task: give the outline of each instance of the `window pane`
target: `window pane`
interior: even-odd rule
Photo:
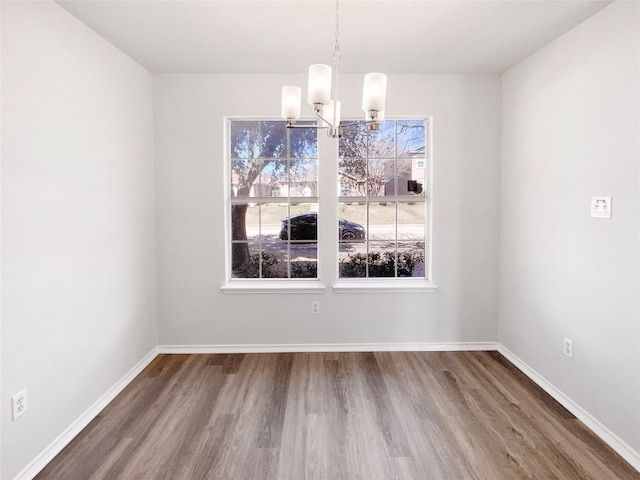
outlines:
[[[366,233],[364,225],[367,225],[367,206],[364,202],[360,203],[339,203],[339,277],[350,278],[361,278],[366,276]]]
[[[395,121],[386,121],[381,125],[380,125],[377,131],[369,134],[368,145],[368,157],[389,158],[395,158],[396,151],[395,140]]]
[[[425,158],[425,124],[424,120],[406,120],[397,122],[398,157],[405,158],[405,157],[414,158]]]
[[[245,159],[247,160],[231,160],[231,186],[232,196],[239,197],[278,197],[287,195],[288,175],[288,168],[286,160]]]
[[[230,152],[232,158],[254,158],[259,156],[260,152],[260,139],[259,122],[253,121],[232,121],[230,124]]]
[[[367,211],[367,205],[363,202],[361,204],[357,203],[341,203],[339,206],[339,240],[349,242],[356,240],[363,241],[366,237]]]
[[[254,181],[251,196],[264,197],[286,197],[288,186],[288,166],[286,160],[271,160],[262,162],[262,169],[260,177]]]
[[[397,166],[398,195],[418,195],[418,189],[422,188],[418,185],[417,181],[422,179],[422,177],[416,177],[414,170],[415,160],[398,159]]]
[[[340,158],[339,163],[339,195],[343,196],[362,197],[366,196],[367,163],[365,159],[356,157],[357,158]]]
[[[291,216],[281,219],[281,228],[279,234],[279,238],[284,241],[289,240],[293,242],[317,242],[318,216],[315,210],[315,205],[305,203],[303,204],[291,204]]]
[[[361,278],[366,277],[366,246],[362,243],[348,243],[344,242],[339,244],[339,277],[344,278]]]
[[[318,165],[317,160],[296,160],[291,162],[289,182],[289,195],[293,197],[316,197],[318,194]]]
[[[288,209],[286,204],[263,204],[246,203],[231,205],[232,240],[237,241],[262,242],[270,242],[277,241],[280,230],[281,218],[288,216]]]
[[[291,269],[291,278],[317,278],[318,267],[317,260],[317,243],[297,243],[295,242],[290,245],[290,255],[291,261],[290,265]]]
[[[399,159],[398,162],[397,172],[399,189],[399,195],[424,196],[425,176],[425,161],[417,159]],[[412,188],[410,188],[410,182],[413,182]]]
[[[348,127],[355,131],[344,131],[342,136],[339,140],[339,158],[366,158],[367,154],[368,135],[365,131],[365,126],[361,125],[355,125]],[[342,122],[347,124],[350,122]]]
[[[258,168],[257,161],[255,160],[231,160],[231,188],[233,196],[240,197],[245,197],[254,196],[252,186],[254,183],[261,184],[262,182],[260,174],[261,168]]]
[[[239,178],[245,170],[243,162],[236,161],[232,161],[231,164],[230,174],[231,174],[229,179],[230,183],[230,191],[231,197],[236,197],[238,194],[239,182]]]
[[[424,241],[425,237],[425,205],[422,201],[415,203],[398,203],[398,240],[420,240]]]
[[[259,236],[255,239],[263,242],[279,242],[278,237],[280,230],[281,218],[288,216],[288,209],[286,204],[271,203],[267,203],[254,207],[249,207],[249,212],[255,211],[260,214],[259,223]],[[247,223],[247,230],[249,234],[249,231],[250,226],[257,225],[257,223]],[[251,220],[248,214],[247,221]]]
[[[394,179],[395,159],[368,159],[368,166],[367,176],[368,194],[370,196],[376,196],[395,195],[395,183]]]
[[[295,128],[289,130],[290,140],[290,156],[297,158],[317,158],[318,154],[317,141],[317,130],[314,128]],[[296,123],[297,126],[309,124],[310,125],[315,125],[315,122],[299,122]]]
[[[424,242],[398,242],[398,269],[397,271],[398,277],[425,277],[426,268],[425,267],[425,246]]]
[[[392,241],[390,242],[370,242],[369,246],[368,269],[368,277],[396,277],[396,243]]]
[[[233,241],[247,241],[246,223],[246,219],[248,208],[248,204],[240,204],[238,205],[231,205],[231,216],[232,238]]]
[[[264,244],[260,258],[261,262],[261,272],[262,278],[288,278],[288,257],[286,244],[281,243],[279,244]]]
[[[282,157],[287,155],[287,135],[286,122],[280,121],[265,121],[260,122],[261,132],[260,157],[273,158]]]
[[[258,244],[250,244],[247,242],[232,242],[232,277],[237,278],[259,278],[259,268],[258,261],[260,249]]]
[[[235,204],[231,206],[232,240],[237,241],[245,241],[249,240],[255,242],[260,240],[260,205],[246,203],[244,204]]]
[[[386,240],[395,241],[396,237],[396,204],[393,202],[378,202],[369,204],[368,226],[369,239],[378,240]]]

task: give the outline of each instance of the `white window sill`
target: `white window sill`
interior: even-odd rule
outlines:
[[[303,282],[305,281],[261,281],[257,282],[241,281],[231,281],[219,288],[224,294],[263,294],[284,293],[289,294],[320,293],[324,293],[326,289],[325,285],[315,281]]]
[[[369,279],[367,280],[339,280],[333,287],[334,293],[371,293],[375,294],[382,293],[429,293],[436,292],[438,287],[429,281],[423,280],[404,279],[388,280]]]
[[[401,279],[389,280],[368,279],[370,280],[339,280],[333,286],[333,291],[338,294],[345,293],[432,293],[438,290],[438,286],[424,280]],[[323,293],[327,290],[324,284],[316,282],[276,281],[259,282],[245,281],[232,281],[219,288],[224,294],[296,294]]]

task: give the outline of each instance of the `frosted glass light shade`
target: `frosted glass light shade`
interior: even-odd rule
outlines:
[[[363,111],[367,112],[372,110],[377,111],[382,111],[385,107],[386,89],[387,79],[386,75],[378,73],[370,73],[364,76],[363,99],[363,103],[362,105]]]
[[[333,126],[333,128],[337,128],[339,126],[341,118],[341,101],[331,100],[330,101],[323,110],[322,116],[333,125],[330,125],[325,121],[323,121],[323,125],[330,128]]]
[[[309,67],[308,84],[308,102],[310,105],[319,104],[326,105],[330,103],[331,87],[331,78],[332,70],[330,66],[322,64],[314,64]]]
[[[284,86],[282,89],[282,95],[281,116],[287,120],[294,121],[300,118],[301,110],[301,88],[294,86]]]

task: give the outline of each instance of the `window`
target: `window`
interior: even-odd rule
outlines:
[[[338,274],[340,278],[404,277],[427,278],[427,253],[426,164],[426,120],[391,120],[383,123],[377,132],[367,133],[364,126],[357,126],[354,131],[346,132],[339,142],[339,177],[338,181],[340,229],[339,243]]]
[[[333,282],[334,292],[357,292],[434,291],[438,288],[430,283],[429,208],[430,169],[428,119],[387,120],[374,132],[355,124],[335,144],[333,139],[319,139],[315,121],[298,121],[296,129],[286,129],[286,121],[258,119],[227,119],[227,178],[227,283],[221,290],[231,293],[300,292],[324,292],[326,282]],[[339,159],[326,158],[325,167],[319,167],[321,155],[333,157],[335,151]],[[319,155],[319,143],[323,146],[328,145]],[[329,240],[320,246],[319,237]]]
[[[289,279],[318,278],[317,230],[318,226],[317,200],[318,168],[317,134],[315,128],[287,129],[284,121],[244,120],[228,120],[228,159],[230,176],[229,180],[230,257],[229,261],[230,277],[241,279]]]

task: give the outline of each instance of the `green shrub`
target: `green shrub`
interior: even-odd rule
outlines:
[[[250,255],[250,264],[243,270],[234,270],[234,274],[238,277],[243,278],[258,278],[259,274],[260,262],[262,262],[262,278],[287,278],[286,264],[279,261],[276,254],[265,252],[260,253],[255,253]],[[291,262],[291,278],[317,278],[317,262]]]
[[[343,277],[366,277],[367,258],[369,265],[369,277],[396,277],[396,259],[395,252],[372,252],[367,255],[362,253],[350,254],[347,258],[340,261],[340,270]],[[410,277],[417,266],[424,261],[424,253],[420,251],[399,252],[397,260],[397,277]]]
[[[291,262],[291,274],[292,278],[317,278],[317,262]]]
[[[235,269],[234,273],[237,277],[244,278],[259,278],[260,261],[262,260],[262,278],[278,278],[283,276],[280,271],[279,262],[275,254],[265,252],[260,253],[255,253],[250,255],[250,262],[244,269]],[[286,271],[284,276],[286,277]]]

